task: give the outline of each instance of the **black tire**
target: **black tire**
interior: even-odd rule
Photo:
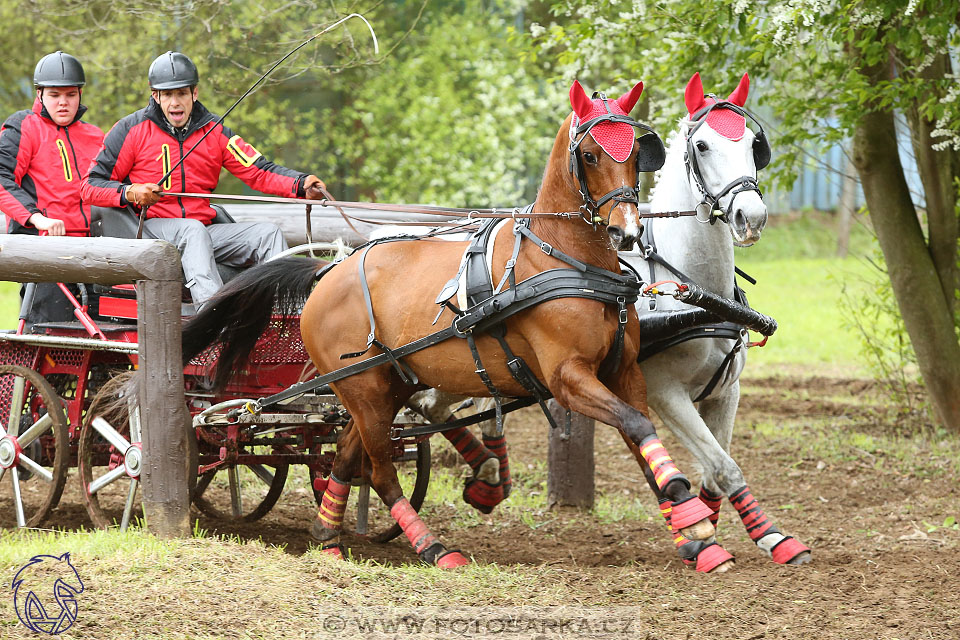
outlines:
[[[271,479],[267,482],[260,478],[250,465],[239,464],[221,468],[199,476],[192,503],[205,515],[222,520],[235,520],[248,522],[260,519],[270,511],[280,498],[288,475],[289,465],[285,464],[279,465],[274,469]],[[227,488],[227,508],[221,505],[222,499],[212,497],[209,493],[216,475],[227,476],[236,469],[241,486],[253,475],[267,486],[267,493],[257,496],[259,499],[250,511],[243,504],[239,515],[233,513],[229,490]],[[266,466],[259,466],[258,471],[267,471]],[[213,491],[219,491],[222,487],[214,486]]]

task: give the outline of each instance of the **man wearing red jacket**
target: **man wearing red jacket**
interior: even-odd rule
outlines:
[[[58,51],[43,57],[36,66],[33,79],[37,95],[32,109],[19,111],[10,116],[0,128],[0,211],[6,216],[8,233],[37,235],[40,231],[52,236],[88,236],[90,217],[89,207],[80,202],[82,177],[102,144],[104,134],[98,127],[80,120],[88,108],[80,103],[86,75],[81,64],[74,56]],[[29,326],[41,322],[73,320],[73,308],[54,283],[38,283],[27,318]],[[79,296],[79,288],[69,285],[75,295]]]
[[[217,118],[198,101],[198,70],[192,61],[182,53],[166,51],[152,63],[147,75],[152,93],[148,106],[123,118],[109,131],[82,187],[83,200],[91,205],[116,207],[128,204],[148,208],[144,228],[145,235],[170,241],[180,251],[186,284],[198,308],[223,285],[215,264],[243,267],[258,263],[288,248],[278,227],[270,223],[209,224],[216,215],[208,200],[158,196],[158,190],[209,193],[216,188],[223,167],[254,189],[279,196],[321,199],[323,184],[316,176],[297,172],[273,163],[228,128],[216,124]],[[161,185],[157,184],[186,153],[195,148]]]
[[[74,56],[58,51],[42,57],[35,69],[36,98],[32,110],[17,111],[7,119],[0,130],[0,209],[8,219],[8,233],[36,234],[43,230],[49,235],[87,236],[89,227],[89,209],[81,201],[82,175],[101,146],[104,135],[99,128],[80,119],[88,108],[80,103],[85,79],[83,67]]]

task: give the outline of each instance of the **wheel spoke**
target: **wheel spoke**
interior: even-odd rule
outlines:
[[[10,414],[8,420],[7,432],[15,436],[18,434],[20,421],[24,404],[24,397],[26,380],[24,378],[17,376],[14,381],[14,385],[11,397],[10,410]]]
[[[274,474],[269,471],[264,465],[260,464],[252,464],[247,467],[263,482],[268,486],[270,486],[274,479]]]
[[[124,466],[121,464],[115,468],[102,476],[92,481],[87,488],[88,493],[95,494],[101,489],[119,478],[124,476],[126,471]]]
[[[140,427],[140,417],[139,404],[136,400],[135,396],[131,395],[128,400],[128,410],[131,439],[132,442],[141,442]]]
[[[120,526],[120,531],[126,531],[129,525],[130,520],[135,503],[135,498],[139,481],[134,477],[131,481]]]
[[[18,473],[14,470],[11,474],[13,489],[14,502],[18,527],[26,527],[26,522],[20,488]]]
[[[25,448],[38,438],[38,437],[53,426],[53,420],[50,414],[46,413],[41,417],[32,425],[18,438],[18,442],[21,448]]]
[[[232,466],[228,471],[229,486],[231,502],[231,508],[233,516],[238,518],[243,515],[243,511],[242,498],[240,490],[239,475],[237,466]]]
[[[18,459],[20,464],[39,477],[43,478],[47,482],[53,482],[53,476],[51,472],[28,457],[21,453]]]
[[[99,416],[92,420],[92,425],[96,430],[101,435],[121,454],[125,453],[131,444],[105,420]]]
[[[6,468],[4,468],[0,467],[0,479],[1,481],[6,471]]]

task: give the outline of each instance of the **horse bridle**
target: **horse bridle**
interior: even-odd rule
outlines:
[[[595,92],[593,98],[599,98],[608,112],[579,124],[575,129],[571,127],[569,152],[570,156],[569,169],[576,179],[579,193],[583,201],[580,210],[581,218],[589,224],[607,226],[613,209],[616,205],[612,205],[605,220],[600,214],[601,207],[612,200],[618,203],[631,203],[639,207],[639,172],[655,171],[661,168],[665,160],[665,150],[662,141],[652,128],[625,115],[611,113],[607,97],[603,93]],[[628,124],[636,129],[641,129],[647,132],[635,139],[640,146],[637,152],[637,169],[634,187],[624,185],[611,191],[596,200],[592,196],[586,182],[586,175],[580,146],[592,128],[604,122]]]
[[[686,136],[687,147],[684,158],[688,176],[692,176],[702,195],[702,199],[696,210],[705,210],[712,225],[718,219],[729,224],[729,216],[732,212],[736,195],[746,191],[755,191],[762,199],[762,194],[756,177],[742,176],[730,182],[718,194],[712,194],[707,190],[701,173],[693,140],[694,133],[706,122],[708,114],[715,109],[727,109],[753,121],[759,129],[753,141],[753,156],[757,172],[768,165],[771,157],[770,147],[762,125],[755,116],[745,109],[726,100],[719,100],[712,94],[708,94],[715,102],[691,115],[690,120],[696,123]],[[720,199],[728,194],[733,194],[725,210],[721,210]]]

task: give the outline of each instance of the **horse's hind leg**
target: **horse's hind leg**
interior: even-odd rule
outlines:
[[[483,513],[487,514],[506,497],[507,489],[501,481],[500,469],[502,465],[497,454],[486,446],[486,435],[482,444],[466,426],[444,431],[443,435],[466,461],[473,473],[473,477],[466,481],[462,495],[465,502]],[[425,392],[417,394],[408,402],[409,406],[436,425],[454,419],[450,409],[450,405],[463,398],[432,389]],[[479,403],[484,401],[478,399],[477,408],[481,411],[485,408]]]
[[[350,384],[349,388],[337,391],[357,425],[361,440],[370,460],[370,483],[406,535],[415,551],[423,562],[443,568],[454,568],[468,564],[468,560],[458,551],[450,551],[432,534],[403,494],[392,459],[393,444],[389,437],[396,412],[407,398],[398,401],[394,400],[403,394],[402,383],[369,373],[352,378],[341,385]]]
[[[720,494],[727,495],[731,503],[738,513],[749,535],[759,548],[779,564],[804,564],[811,561],[811,550],[794,538],[783,534],[766,515],[752,494],[739,467],[728,454],[739,397],[739,381],[728,392],[703,400],[700,405],[700,416],[716,437],[721,452],[714,458],[718,461],[712,465],[709,473],[704,469],[705,482],[701,492],[701,499],[705,492],[716,499],[719,510]]]
[[[351,480],[359,474],[363,452],[358,430],[351,419],[338,437],[337,452],[332,471],[323,494],[318,514],[311,527],[311,536],[322,545],[320,551],[342,559],[344,551],[340,539],[344,515],[347,505]]]

